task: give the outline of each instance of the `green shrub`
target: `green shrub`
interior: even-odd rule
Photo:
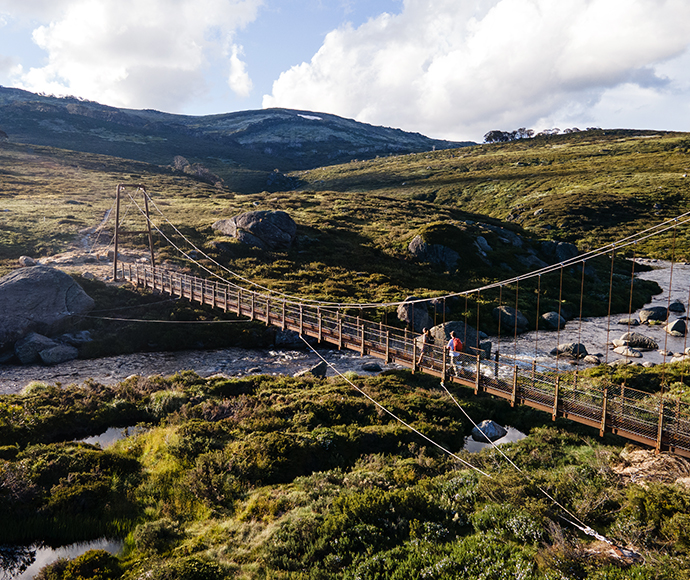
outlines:
[[[163,553],[169,551],[184,535],[178,524],[166,518],[155,521],[143,523],[137,526],[133,533],[133,537],[136,548],[142,552]]]

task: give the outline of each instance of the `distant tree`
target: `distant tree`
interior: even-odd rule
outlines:
[[[560,129],[558,128],[553,128],[551,129],[545,129],[538,133],[538,136],[543,136],[556,135],[560,133]]]
[[[514,138],[515,139],[521,139],[532,138],[534,135],[534,130],[525,128],[526,127],[522,127],[513,132]]]
[[[484,135],[484,142],[488,143],[507,142],[511,140],[511,135],[510,133],[498,130],[493,130]]]
[[[572,133],[581,132],[581,131],[579,128],[575,127],[571,128],[566,128],[563,132],[564,134],[568,134]]]

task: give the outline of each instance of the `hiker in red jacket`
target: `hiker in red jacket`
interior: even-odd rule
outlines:
[[[451,359],[451,367],[455,376],[459,376],[459,372],[458,367],[460,360],[461,353],[463,349],[463,344],[461,340],[457,338],[454,331],[450,331],[450,339],[447,345],[447,349],[450,351]]]

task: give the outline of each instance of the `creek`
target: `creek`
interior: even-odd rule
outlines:
[[[253,374],[290,375],[318,364],[321,360],[309,350],[286,350],[229,348],[216,350],[140,353],[93,359],[79,359],[50,367],[39,365],[0,365],[0,394],[17,393],[33,380],[51,384],[79,384],[89,378],[105,385],[116,384],[131,375],[170,375],[182,370],[190,369],[205,377],[220,374],[237,377]],[[544,366],[572,365],[574,361],[558,360],[548,353],[558,345],[569,342],[583,343],[590,354],[601,354],[604,362],[610,362],[623,357],[612,352],[610,341],[629,331],[640,332],[656,340],[660,350],[645,352],[639,362],[663,363],[672,360],[671,353],[683,353],[686,347],[686,337],[672,337],[665,332],[662,325],[630,327],[618,324],[618,320],[637,317],[638,310],[629,317],[626,313],[608,317],[572,319],[559,331],[534,331],[519,335],[515,341],[513,337],[490,337],[494,350],[528,364],[533,360]],[[396,364],[387,365],[375,357],[359,355],[353,352],[324,349],[319,353],[341,373],[350,371],[364,375],[377,374],[362,369],[366,363],[376,363],[383,369],[401,368]],[[657,281],[663,291],[644,306],[668,306],[671,263],[653,260],[638,260],[654,269],[637,274],[638,278]],[[690,287],[690,264],[674,264],[670,302],[677,299],[687,307]],[[327,374],[331,377],[336,372],[330,367]]]

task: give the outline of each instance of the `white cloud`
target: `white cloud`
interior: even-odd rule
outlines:
[[[25,71],[16,83],[29,90],[57,94],[69,94],[118,106],[156,108],[171,111],[179,110],[185,102],[206,91],[204,72],[210,61],[230,44],[234,32],[256,18],[258,8],[263,0],[124,0],[113,1],[91,0],[70,0],[60,3],[61,11],[50,23],[36,28],[33,33],[34,42],[48,54],[47,65]],[[227,68],[237,70],[239,60],[236,56],[226,63]],[[34,0],[35,10],[40,11],[42,2]],[[243,68],[245,86],[251,81]],[[8,3],[0,1],[0,10]]]
[[[241,60],[239,56],[243,54],[242,47],[233,44],[230,59],[230,73],[228,79],[228,84],[235,94],[241,97],[248,97],[253,87],[253,84],[246,70],[246,63]]]
[[[683,54],[690,42],[690,1],[677,0],[481,0],[470,2],[461,0],[405,0],[403,11],[397,15],[384,14],[357,28],[346,25],[329,33],[314,58],[283,73],[274,84],[271,95],[264,95],[264,107],[288,107],[334,113],[372,123],[402,127],[438,137],[479,139],[487,130],[531,126],[564,115],[572,116],[605,97],[612,98],[626,88],[635,87],[634,103],[657,107],[670,88],[688,75],[687,69],[664,73],[663,64]]]

